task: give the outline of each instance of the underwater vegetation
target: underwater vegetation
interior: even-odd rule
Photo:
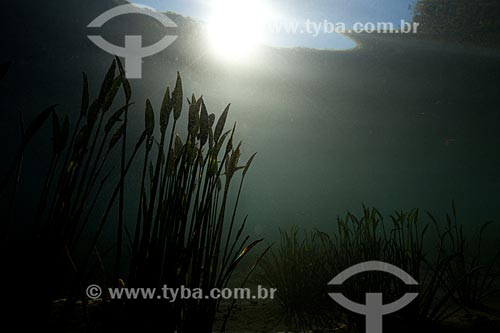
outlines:
[[[138,138],[129,121],[134,105],[131,88],[119,60],[114,59],[95,97],[84,73],[82,97],[74,126],[72,117],[58,113],[58,104],[47,107],[27,127],[21,122],[22,141],[17,153],[0,183],[1,206],[0,255],[2,265],[1,284],[7,287],[5,299],[11,300],[4,315],[20,328],[47,328],[56,332],[79,331],[212,332],[217,313],[221,314],[221,302],[216,299],[193,299],[171,302],[156,299],[111,300],[105,292],[99,300],[89,300],[84,293],[87,285],[96,283],[103,287],[186,287],[206,291],[227,286],[242,261],[261,240],[252,240],[245,233],[245,220],[239,221],[238,206],[245,179],[255,155],[240,165],[242,143],[235,140],[236,126],[225,129],[229,106],[217,117],[209,113],[202,97],[185,98],[181,77],[177,75],[175,86],[167,88],[158,108],[146,99]],[[384,318],[384,332],[439,331],[443,323],[459,311],[471,311],[484,308],[489,297],[498,293],[500,250],[488,257],[486,247],[491,223],[484,223],[477,234],[478,241],[473,243],[458,220],[454,204],[450,215],[440,218],[416,210],[395,213],[386,220],[377,209],[364,207],[360,216],[350,213],[338,218],[335,232],[283,230],[277,244],[264,250],[250,270],[258,272],[254,279],[278,290],[276,301],[288,329],[301,331],[338,329],[364,333],[365,318],[342,309],[328,295],[335,287],[328,286],[329,280],[348,267],[369,260],[380,260],[401,267],[419,282],[418,287],[409,287],[384,273],[372,272],[352,277],[342,285],[342,293],[353,300],[364,304],[366,292],[383,292],[385,304],[409,291],[419,292],[419,296],[405,308]],[[24,209],[19,190],[23,181],[23,165],[35,138],[41,138],[47,129],[51,132],[51,154],[45,154],[48,168],[43,170],[36,208],[30,223],[19,230],[16,212]],[[229,317],[238,315],[232,301],[218,324],[225,332]],[[0,64],[0,79],[4,78],[11,64]],[[242,279],[236,283],[246,284],[249,275]]]
[[[499,251],[487,260],[481,251],[485,233],[490,223],[483,224],[479,232],[479,245],[473,245],[464,235],[462,225],[457,220],[455,208],[453,203],[452,215],[447,215],[444,222],[428,213],[424,220],[417,209],[407,212],[396,212],[390,216],[390,221],[385,221],[377,209],[364,207],[361,217],[348,212],[345,217],[338,217],[336,232],[330,234],[320,231],[300,231],[296,228],[281,231],[281,239],[263,260],[260,278],[278,289],[277,297],[281,310],[282,319],[291,329],[301,331],[328,330],[341,327],[351,332],[365,332],[365,318],[341,308],[328,295],[335,287],[326,285],[332,278],[347,268],[359,263],[372,260],[384,261],[400,267],[418,281],[418,287],[404,285],[400,280],[382,272],[366,272],[349,278],[342,286],[341,292],[350,299],[364,305],[366,292],[383,292],[384,304],[399,299],[405,292],[418,292],[419,296],[404,309],[384,317],[384,332],[440,331],[441,323],[460,310],[469,310],[483,306],[487,297],[498,293],[500,272],[498,268]]]
[[[154,300],[134,300],[120,301],[107,299],[106,292],[98,302],[89,302],[85,295],[85,286],[97,282],[103,287],[178,287],[199,288],[206,291],[216,287],[223,288],[242,259],[261,240],[251,241],[244,233],[245,222],[237,221],[237,208],[245,177],[255,155],[240,166],[241,142],[235,142],[236,124],[229,129],[225,129],[229,104],[218,118],[208,111],[202,97],[187,99],[187,122],[181,121],[185,104],[181,78],[178,74],[174,89],[166,88],[162,104],[156,111],[149,100],[145,102],[143,131],[135,143],[130,132],[129,116],[133,103],[131,86],[117,57],[106,74],[97,96],[91,97],[88,79],[84,72],[81,105],[75,126],[67,115],[60,117],[55,104],[42,111],[26,128],[22,125],[22,142],[17,155],[1,183],[2,205],[2,258],[6,268],[2,278],[15,289],[31,286],[20,306],[11,306],[12,315],[18,318],[16,325],[22,327],[30,325],[64,331],[76,313],[85,331],[121,331],[210,332],[219,303],[216,299],[192,299],[173,302]],[[15,232],[16,224],[14,211],[22,208],[16,202],[26,151],[35,136],[51,121],[52,125],[52,151],[32,224],[26,227],[21,238]],[[100,242],[106,227],[114,230],[115,239],[109,247]],[[61,298],[63,304],[54,316],[54,301]],[[0,77],[7,72],[9,64],[0,66]],[[139,165],[140,174],[131,174],[135,164]],[[233,188],[237,190],[233,200],[229,200]],[[184,122],[188,128],[178,129]],[[185,132],[183,136],[176,134],[178,130]]]

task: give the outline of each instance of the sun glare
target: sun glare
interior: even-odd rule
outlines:
[[[250,58],[254,55],[257,45],[263,41],[265,37],[265,23],[272,13],[271,9],[262,1],[256,0],[214,0],[210,17],[208,21],[208,27],[207,32],[213,53],[219,57],[234,61],[238,61]]]

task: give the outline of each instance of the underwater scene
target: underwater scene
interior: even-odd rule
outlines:
[[[0,287],[4,308],[0,313],[2,331],[94,332],[237,333],[254,332],[285,333],[500,332],[500,0],[161,0],[5,0],[0,13],[0,140],[3,152],[0,164]]]

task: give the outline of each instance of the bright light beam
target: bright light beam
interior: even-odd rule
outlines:
[[[265,40],[265,25],[267,21],[273,14],[271,8],[265,4],[262,0],[214,0],[210,17],[209,16],[207,31],[211,48],[214,54],[218,57],[233,61],[239,61],[248,59],[253,56],[258,45]]]

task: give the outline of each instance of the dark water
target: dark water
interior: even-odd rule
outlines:
[[[259,152],[247,180],[241,211],[249,214],[250,228],[257,234],[272,234],[280,227],[295,225],[329,229],[337,215],[349,210],[360,211],[361,203],[376,207],[384,213],[419,208],[441,215],[449,210],[451,201],[455,199],[460,218],[470,226],[499,217],[500,162],[498,125],[500,120],[500,72],[499,51],[455,43],[383,36],[358,37],[360,46],[352,50],[335,52],[300,49],[281,49],[263,48],[255,60],[243,65],[230,64],[214,60],[207,53],[199,37],[185,34],[195,27],[187,20],[181,27],[181,38],[165,51],[143,60],[144,79],[133,81],[138,110],[147,97],[159,106],[165,86],[173,84],[175,71],[180,70],[184,80],[186,93],[203,94],[211,112],[219,113],[228,102],[232,103],[231,122],[237,121],[239,135],[244,142],[244,157]],[[78,108],[80,89],[80,71],[88,72],[91,82],[98,83],[112,58],[87,40],[85,26],[99,11],[111,7],[113,3],[93,2],[88,7],[72,1],[61,4],[37,2],[31,6],[9,5],[1,22],[9,33],[2,35],[2,60],[14,60],[3,91],[2,104],[9,110],[21,109],[27,120],[47,104],[58,102],[64,111],[71,113]],[[6,142],[17,136],[17,112],[3,111],[2,116],[2,141]],[[151,41],[160,35],[148,21],[121,21],[134,32],[147,28]],[[116,31],[108,27],[104,34],[112,40],[120,41],[121,25]],[[41,147],[34,150],[37,158],[45,156]],[[11,151],[13,144],[4,149]]]

